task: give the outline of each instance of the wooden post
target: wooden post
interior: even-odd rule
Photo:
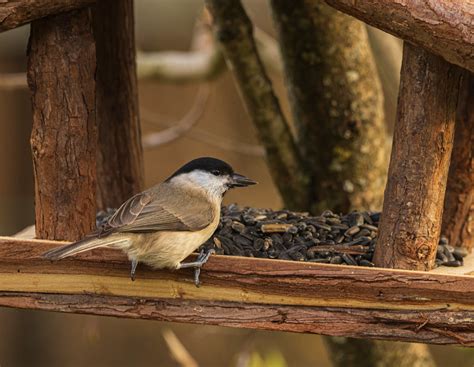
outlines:
[[[31,137],[35,184],[36,235],[40,238],[53,239],[76,240],[94,228],[95,223],[96,189],[96,166],[97,134],[95,122],[95,46],[92,34],[90,10],[86,8],[37,20],[32,23],[28,54],[28,81],[32,96],[33,118],[33,129]]]
[[[135,53],[133,0],[103,0],[96,3],[94,14],[94,34],[97,46],[96,100],[97,120],[99,139],[98,164],[97,170],[98,176],[98,193],[97,202],[99,208],[117,207],[124,201],[142,189],[143,183],[143,163],[139,119]]]
[[[453,143],[455,116],[462,70],[439,57],[405,42],[396,124],[387,184],[377,246],[374,259],[377,266],[403,269],[428,270],[433,267],[440,232],[443,204],[451,152]]]
[[[446,195],[444,205],[442,232],[449,240],[450,244],[471,250],[474,246],[474,74],[470,73],[466,73],[465,86],[459,105],[458,114],[456,121],[455,136],[450,168],[448,178]]]

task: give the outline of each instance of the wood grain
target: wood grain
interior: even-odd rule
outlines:
[[[0,32],[15,28],[38,19],[48,16],[81,8],[89,5],[95,2],[95,0],[16,0],[14,1],[0,2]]]
[[[430,0],[418,1],[396,0],[324,0],[330,5],[339,10],[382,30],[412,43],[442,57],[446,60],[474,72],[474,8],[471,1],[459,0]]]
[[[440,57],[405,42],[402,66],[397,113],[388,178],[374,259],[375,264],[382,267],[417,270],[433,269],[441,227],[443,206],[453,141],[456,112],[463,70],[447,62]]]
[[[28,50],[28,82],[31,93],[33,116],[33,126],[31,138],[35,184],[35,213],[37,238],[76,240],[95,229],[97,132],[95,114],[95,79],[96,61],[95,44],[92,32],[91,15],[88,7],[34,21],[31,25],[31,32]]]
[[[443,215],[442,232],[448,239],[451,245],[463,247],[470,251],[474,248],[474,74],[467,72],[464,79],[464,86],[458,108],[456,122],[454,143],[447,184]]]
[[[0,241],[0,305],[13,307],[148,319],[211,324],[227,326],[312,333],[369,338],[377,338],[443,344],[455,344],[474,345],[474,276],[453,276],[410,271],[330,265],[223,256],[213,256],[202,272],[202,287],[196,288],[192,282],[192,271],[154,271],[139,265],[136,282],[129,280],[129,263],[120,252],[109,250],[97,250],[55,263],[40,259],[43,252],[62,243],[52,241],[15,239],[2,237]]]

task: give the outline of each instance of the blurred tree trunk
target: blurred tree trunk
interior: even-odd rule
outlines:
[[[316,213],[329,208],[338,212],[350,209],[381,209],[388,154],[383,108],[383,97],[364,24],[333,9],[321,2],[312,0],[301,0],[289,2],[284,0],[272,0],[273,15],[281,46],[291,106],[296,127],[298,143],[310,171],[310,183],[308,187],[312,211]]]
[[[99,143],[97,173],[97,206],[101,209],[118,207],[127,199],[143,189],[143,161],[139,120],[135,46],[133,0],[101,0],[94,6],[94,34],[97,45],[96,100],[96,113]]]
[[[468,250],[472,250],[474,246],[474,74],[466,72],[463,89],[458,107],[456,121],[454,143],[448,177],[446,194],[444,204],[443,220],[441,233],[447,237],[451,245],[465,248]]]

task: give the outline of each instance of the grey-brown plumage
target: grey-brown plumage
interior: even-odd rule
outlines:
[[[43,255],[48,259],[57,260],[99,247],[109,247],[123,250],[132,262],[132,278],[138,261],[156,268],[176,268],[189,267],[181,262],[194,251],[213,234],[219,222],[222,197],[229,188],[254,184],[254,181],[233,172],[232,168],[224,162],[213,158],[199,158],[183,166],[164,182],[132,197],[119,208],[103,227],[78,242],[51,250]],[[191,265],[199,266],[199,261]],[[208,259],[205,255],[201,260]]]

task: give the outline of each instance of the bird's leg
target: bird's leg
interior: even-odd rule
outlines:
[[[135,279],[135,274],[138,263],[138,260],[134,259],[131,262],[131,268],[130,277],[133,282]]]
[[[211,255],[211,254],[215,253],[215,249],[210,249],[209,251],[205,252],[204,248],[195,261],[187,263],[180,263],[178,267],[178,269],[188,268],[193,267],[195,268],[194,277],[194,282],[197,287],[199,287],[200,283],[199,277],[200,275],[201,268],[208,260]]]

